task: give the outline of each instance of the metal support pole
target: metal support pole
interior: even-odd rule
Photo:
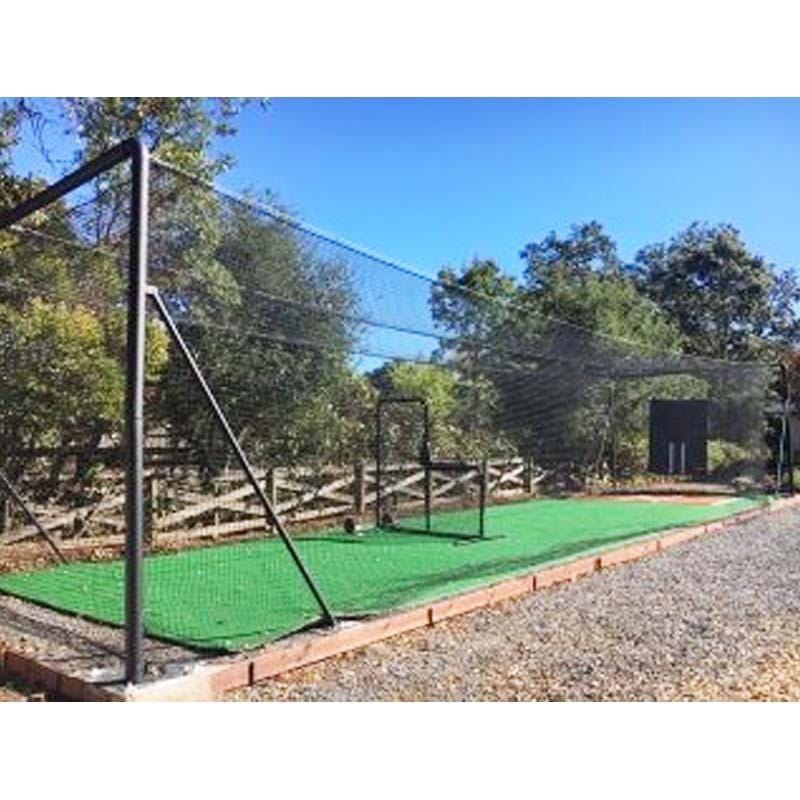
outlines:
[[[424,492],[425,528],[427,532],[431,531],[432,486],[430,427],[429,407],[427,401],[422,400],[423,409],[424,431],[424,452],[426,459],[424,466],[425,475],[424,480]]]
[[[375,479],[376,483],[375,500],[375,526],[377,530],[381,528],[382,481],[381,453],[382,437],[382,404],[379,400],[376,410],[376,433],[375,456]]]
[[[248,460],[213,393],[157,290],[153,287],[149,287],[147,293],[154,303],[161,318],[189,367],[213,414],[224,433],[240,465],[263,507],[270,524],[274,527],[323,613],[323,617],[328,624],[334,625],[336,620],[289,536],[283,524],[266,495],[263,487],[259,482]]]
[[[615,404],[616,395],[614,382],[609,386],[609,420],[611,432],[611,449],[610,468],[612,483],[616,485],[618,448],[618,444],[615,413],[616,413]]]
[[[125,589],[126,643],[126,680],[139,683],[143,675],[142,569],[144,528],[143,437],[145,324],[144,320],[147,255],[148,177],[149,154],[144,144],[137,139],[128,139],[86,163],[81,167],[12,209],[0,213],[0,231],[15,224],[118,165],[130,160],[132,173],[130,244],[130,269],[127,305],[127,376],[125,418],[126,495],[126,566]]]
[[[787,473],[789,485],[789,493],[794,496],[795,492],[794,472],[793,449],[790,417],[787,421],[786,462],[787,460]]]
[[[0,213],[0,231],[56,201],[68,193],[122,162],[136,158],[136,153],[140,148],[146,153],[144,147],[135,138],[124,141],[88,162],[76,170],[40,192],[9,210]]]
[[[40,523],[32,511],[15,488],[4,472],[0,469],[0,482],[8,494],[16,504],[20,507],[31,523],[36,528],[38,533],[42,536],[58,558],[62,563],[66,563],[66,559],[57,545],[55,541]]]
[[[792,448],[790,415],[791,407],[791,391],[789,371],[785,363],[781,363],[780,368],[783,387],[783,411],[782,416],[777,475],[777,491],[783,491],[784,475],[784,465],[788,483],[788,490],[790,494],[794,495],[794,469]]]
[[[147,277],[149,154],[143,143],[136,141],[131,153],[132,186],[131,197],[131,218],[129,252],[130,268],[127,305],[127,375],[125,417],[126,496],[125,507],[126,523],[125,560],[126,682],[140,683],[144,675],[143,571],[144,561],[144,414],[146,289]]]
[[[365,469],[363,460],[359,460],[354,464],[353,471],[353,498],[354,512],[359,522],[363,519],[365,508],[366,487],[365,482]]]

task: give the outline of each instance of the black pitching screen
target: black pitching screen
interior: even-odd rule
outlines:
[[[702,476],[706,474],[708,465],[707,453],[709,421],[708,400],[650,400],[650,446],[649,467],[650,471],[658,474]]]

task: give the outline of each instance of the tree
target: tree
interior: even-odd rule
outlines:
[[[31,177],[15,175],[13,165],[13,157],[14,149],[20,143],[23,118],[22,110],[15,104],[6,102],[0,104],[0,208],[8,208],[12,207],[42,187],[42,182]],[[4,236],[0,232],[0,240]]]
[[[32,482],[36,489],[54,492],[68,454],[76,457],[76,478],[87,479],[92,456],[104,437],[119,438],[122,422],[122,392],[125,370],[125,315],[120,303],[122,278],[111,254],[88,246],[76,236],[67,219],[54,212],[52,219],[39,220],[32,237],[13,230],[0,235],[0,375],[0,466],[16,478],[28,472],[37,462],[36,450],[49,449],[53,454],[48,468]],[[147,343],[147,363],[150,377],[163,367],[166,355],[164,335],[150,328]],[[55,212],[65,209],[60,203]]]
[[[530,290],[535,293],[553,283],[581,283],[595,273],[616,273],[623,267],[617,252],[616,243],[609,237],[599,222],[593,221],[572,226],[569,235],[562,239],[553,231],[541,241],[527,244],[519,254],[525,263],[525,279]]]
[[[498,397],[492,378],[486,374],[487,355],[502,347],[502,338],[519,301],[519,290],[515,280],[504,273],[494,260],[474,258],[459,274],[449,266],[440,270],[437,283],[432,287],[430,302],[432,316],[441,338],[433,360],[449,367],[459,377],[454,390],[457,399],[458,411],[457,425],[460,431],[460,449],[464,457],[485,457],[506,455],[510,448],[502,432],[495,423]]]
[[[596,222],[573,227],[565,240],[552,233],[541,242],[528,244],[521,254],[527,265],[521,285],[490,261],[474,261],[456,276],[451,269],[440,272],[440,284],[432,289],[432,314],[444,337],[437,358],[457,370],[460,394],[469,398],[470,413],[464,423],[471,422],[487,442],[513,442],[518,452],[534,456],[541,464],[593,464],[596,471],[609,457],[613,443],[618,467],[643,461],[647,425],[646,401],[651,395],[674,396],[688,390],[685,378],[663,377],[663,359],[676,357],[680,350],[680,334],[654,302],[643,296],[622,269],[615,243]]]
[[[643,468],[646,457],[647,405],[651,397],[674,397],[699,390],[687,377],[667,377],[662,372],[680,351],[680,335],[655,303],[640,294],[632,281],[616,269],[599,271],[581,267],[569,271],[555,269],[526,290],[529,314],[520,314],[513,340],[526,343],[530,353],[546,356],[530,364],[528,386],[532,404],[528,414],[519,414],[515,436],[538,460],[555,465],[583,464],[587,476],[612,467],[618,470]]]
[[[644,247],[637,255],[633,272],[640,290],[659,305],[682,332],[685,352],[722,359],[753,359],[763,353],[766,339],[787,343],[797,340],[800,330],[793,309],[800,298],[800,287],[792,273],[777,271],[760,256],[753,254],[747,247],[736,228],[728,224],[712,226],[695,223],[667,243]]]
[[[77,453],[77,478],[87,478],[87,464],[105,436],[118,441],[122,423],[121,389],[126,368],[124,307],[128,184],[123,168],[95,180],[94,194],[62,200],[24,221],[24,228],[0,233],[0,361],[4,367],[0,410],[1,463],[15,476],[27,474],[35,462],[34,451],[46,447],[54,451],[46,484],[51,492],[68,453]],[[75,138],[75,159],[82,162],[128,136],[141,135],[160,156],[210,178],[231,162],[211,148],[219,138],[233,134],[232,121],[240,106],[231,100],[208,101],[197,98],[61,98],[54,121],[51,104],[20,99],[0,105],[0,203],[11,205],[38,190],[42,181],[14,174],[14,149],[27,122],[39,135],[53,121]],[[167,334],[156,324],[147,325],[148,380],[157,381],[167,358]],[[218,241],[214,226],[202,230],[191,253],[205,267]],[[209,209],[183,186],[181,219],[202,218]],[[154,223],[158,224],[158,201],[162,199],[164,181],[155,181]],[[196,281],[222,293],[208,270]]]
[[[17,98],[5,101],[0,108],[0,132],[4,116],[9,127],[18,128],[27,123],[46,159],[51,157],[53,145],[48,132],[55,130],[59,138],[70,137],[75,141],[74,160],[80,164],[125,139],[140,136],[152,151],[163,160],[210,179],[232,165],[233,157],[217,148],[219,141],[236,135],[236,119],[245,105],[255,102],[246,98],[138,97],[63,97],[45,101],[27,98]],[[259,104],[264,107],[267,101],[263,100]]]
[[[108,351],[105,333],[96,316],[87,308],[74,308],[33,299],[18,311],[0,304],[0,357],[3,379],[0,389],[0,448],[5,456],[4,463],[14,481],[34,459],[32,455],[22,456],[21,452],[50,447],[66,452],[67,448],[81,446],[110,431],[121,416],[124,384],[118,364]],[[55,490],[64,458],[56,458],[51,463],[45,481],[50,490]]]
[[[340,425],[339,409],[350,401],[348,391],[360,392],[347,361],[357,332],[354,291],[344,265],[316,254],[308,242],[288,226],[245,205],[218,205],[215,219],[202,222],[216,228],[215,243],[200,266],[174,246],[174,238],[167,236],[172,274],[160,280],[164,296],[209,382],[214,387],[236,434],[252,456],[262,462],[285,466],[307,461],[353,459],[341,440],[358,434]],[[162,417],[176,435],[196,446],[212,470],[233,458],[212,416],[197,402],[198,394],[179,356],[174,354],[161,389]],[[214,282],[202,279],[214,273]],[[194,237],[187,237],[190,250]]]
[[[6,105],[0,105],[0,207],[9,207],[19,202],[20,198],[21,181],[12,174],[10,156],[19,139],[19,113],[14,107]]]
[[[383,397],[411,397],[424,399],[427,403],[430,422],[430,435],[433,455],[438,458],[453,457],[459,453],[462,445],[458,421],[459,412],[457,390],[458,379],[454,371],[438,364],[400,361],[391,361],[369,375],[370,381]],[[384,441],[391,443],[385,456],[390,461],[399,462],[418,459],[423,433],[423,414],[419,406],[399,405],[390,405],[384,420]]]
[[[460,341],[485,339],[497,326],[506,313],[506,307],[517,299],[518,289],[514,279],[504,273],[494,260],[474,258],[459,274],[451,267],[445,267],[438,272],[436,284],[432,287],[430,302],[431,312],[438,327],[446,333],[453,333]]]

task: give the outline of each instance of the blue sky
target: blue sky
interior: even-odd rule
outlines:
[[[800,100],[279,100],[264,114],[252,109],[246,113],[234,148],[240,165],[222,181],[233,188],[269,187],[310,222],[414,265],[431,275],[442,263],[461,264],[475,254],[497,258],[509,271],[521,270],[518,252],[526,242],[540,239],[553,229],[564,233],[572,223],[597,218],[618,242],[623,256],[630,259],[643,244],[665,240],[696,219],[735,223],[753,248],[782,267],[800,266],[800,232],[797,193],[800,182]]]
[[[570,224],[597,218],[619,244],[623,258],[632,258],[639,246],[666,239],[696,219],[736,224],[752,248],[783,268],[800,266],[800,232],[796,194],[800,181],[800,100],[408,99],[275,99],[267,112],[248,107],[239,121],[239,135],[224,144],[236,157],[239,165],[218,182],[231,190],[270,189],[308,222],[432,274],[443,264],[462,265],[474,255],[496,258],[507,269],[518,274],[522,266],[517,254],[523,245],[554,230],[565,234]],[[18,153],[23,170],[38,164],[27,146]]]

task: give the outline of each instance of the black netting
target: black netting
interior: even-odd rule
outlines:
[[[123,165],[87,183],[0,233],[0,468],[8,483],[7,492],[0,491],[0,542],[30,544],[30,549],[20,548],[22,563],[40,563],[54,557],[30,514],[67,555],[73,546],[96,539],[121,539],[124,486],[121,458],[126,362],[126,300],[129,240],[129,168]]]
[[[157,208],[151,275],[221,398],[232,423],[260,466],[292,472],[291,492],[325,492],[324,469],[356,474],[358,464],[366,465],[368,483],[375,466],[375,415],[378,399],[401,395],[423,397],[429,409],[433,459],[475,464],[521,460],[538,490],[581,490],[588,486],[643,478],[648,475],[651,400],[702,399],[709,401],[706,481],[759,485],[766,476],[765,402],[774,388],[774,370],[762,364],[715,361],[640,342],[600,335],[575,325],[541,317],[524,306],[493,302],[456,285],[436,282],[300,225],[278,212],[216,192],[165,168],[157,173]],[[172,374],[172,359],[158,391],[164,421],[174,435],[193,443],[212,472],[226,467],[214,454],[217,432],[202,409],[188,414],[181,376]],[[384,472],[418,458],[417,432],[404,437],[401,426],[383,446],[392,450]],[[320,495],[317,512],[329,503]],[[410,483],[409,494],[422,489]]]
[[[282,636],[320,619],[320,608],[264,500],[297,540],[298,552],[336,614],[369,614],[478,584],[598,544],[596,511],[527,502],[536,498],[581,497],[601,489],[699,488],[728,493],[772,490],[781,471],[781,409],[776,371],[764,364],[726,362],[683,355],[669,337],[643,339],[633,322],[626,338],[607,336],[463,289],[455,280],[438,282],[322,234],[269,207],[231,197],[164,165],[151,165],[149,279],[206,381],[254,473],[256,486],[153,301],[148,309],[145,466],[148,556],[145,577],[147,631],[200,647],[237,649]],[[86,562],[119,557],[125,532],[122,430],[126,365],[125,342],[130,179],[122,168],[111,172],[0,235],[0,470],[78,570],[56,574],[55,583],[7,583],[4,588],[108,622],[122,622],[123,572],[118,560],[100,572]],[[3,562],[4,569],[48,563],[53,553],[22,509],[7,496],[0,509],[0,543],[31,543],[31,558]],[[685,521],[683,509],[665,512],[654,507],[623,527],[617,509],[606,515],[603,541]],[[424,551],[427,533],[483,541],[433,544]],[[541,524],[535,548],[524,538]]]

